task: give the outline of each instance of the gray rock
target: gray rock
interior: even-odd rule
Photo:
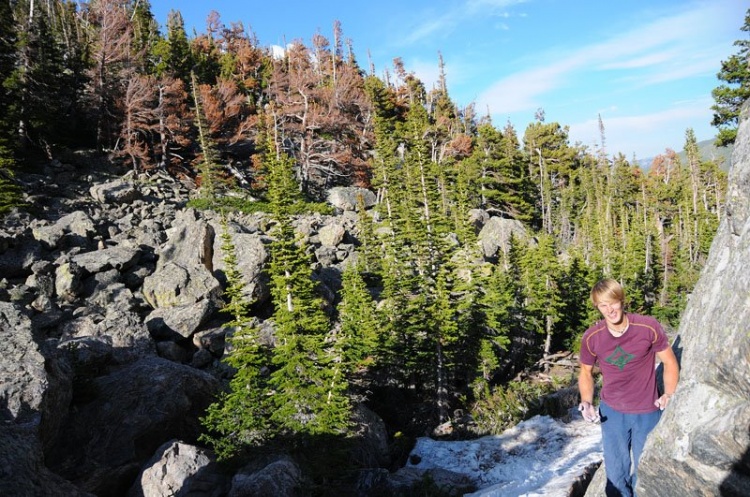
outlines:
[[[490,258],[497,256],[499,251],[506,254],[509,249],[511,236],[522,242],[528,242],[529,236],[521,221],[496,217],[490,217],[483,226],[478,236],[478,239],[484,253],[485,257]]]
[[[489,212],[481,209],[470,209],[468,217],[469,222],[475,229],[476,233],[479,233],[483,227],[490,218]]]
[[[237,268],[244,284],[243,294],[249,301],[264,302],[270,297],[270,290],[268,286],[267,278],[262,274],[269,257],[267,245],[271,239],[261,234],[239,232],[229,224],[228,230],[234,246]],[[221,277],[222,281],[226,282],[226,266],[225,259],[227,255],[222,247],[223,242],[220,236],[217,236],[214,245],[214,253],[213,266],[215,270]]]
[[[4,399],[1,405],[0,419],[33,427],[42,444],[55,436],[59,428],[60,418],[59,413],[66,410],[71,398],[70,372],[66,365],[57,355],[55,350],[51,348],[43,350],[36,342],[32,332],[31,321],[12,304],[0,302],[0,372],[0,399]]]
[[[284,457],[269,463],[258,470],[255,464],[242,469],[232,478],[231,487],[227,497],[263,496],[286,497],[304,497],[302,472],[297,464],[289,458]]]
[[[178,215],[174,226],[169,231],[168,244],[161,250],[155,272],[145,278],[143,285],[143,294],[148,304],[155,308],[191,305],[202,300],[208,300],[218,305],[222,291],[220,283],[213,275],[213,258],[215,233],[213,227],[204,220],[199,218],[195,211],[188,210]]]
[[[387,463],[389,455],[388,433],[384,421],[372,411],[362,404],[356,404],[354,411],[353,419],[356,427],[353,431],[354,433],[354,438],[357,442],[355,446],[351,457],[358,467],[380,467]]]
[[[160,307],[153,310],[147,317],[145,321],[150,333],[157,339],[172,339],[181,337],[188,338],[202,325],[215,309],[213,304],[207,300],[201,300],[195,303],[168,307]],[[176,333],[180,337],[175,337]]]
[[[184,364],[191,362],[191,352],[184,347],[173,341],[160,341],[156,343],[156,349],[159,356],[168,360]]]
[[[434,468],[428,471],[421,469],[407,466],[390,475],[388,481],[391,492],[397,491],[402,492],[410,489],[424,481],[425,477],[429,476],[434,485],[440,488],[449,495],[462,495],[477,489],[467,476],[441,468]]]
[[[42,258],[42,248],[40,243],[33,239],[19,235],[4,251],[0,251],[0,274],[7,278],[13,278],[21,276],[26,276],[31,273],[31,266]]]
[[[67,238],[66,246],[87,246],[97,233],[96,227],[93,220],[89,215],[82,211],[75,211],[62,217],[52,225],[40,226],[33,228],[32,232],[35,239],[39,241],[45,248],[52,249],[57,248],[62,242],[63,238]]]
[[[160,447],[147,463],[128,493],[128,497],[160,497],[168,495],[183,496],[224,497],[229,487],[230,478],[219,470],[212,453],[198,447],[177,441],[169,441]]]
[[[140,251],[134,248],[120,247],[113,247],[102,250],[90,251],[73,256],[71,260],[80,267],[92,274],[101,272],[108,269],[115,269],[122,272],[127,270],[137,263],[140,255]]]
[[[6,302],[0,302],[0,355],[3,359],[0,363],[0,397],[3,401],[4,418],[8,417],[18,423],[40,423],[44,400],[49,383],[49,379],[45,370],[45,359],[33,339],[30,320],[13,305]]]
[[[154,343],[146,327],[134,312],[112,306],[107,308],[103,314],[93,312],[87,315],[78,317],[61,325],[60,330],[61,334],[60,346],[67,346],[69,342],[75,342],[68,346],[73,346],[81,339],[87,339],[99,342],[108,348],[113,361],[117,364],[123,364],[131,362],[145,356],[153,356],[155,352]]]
[[[138,198],[140,194],[133,184],[128,180],[118,179],[107,183],[97,184],[90,187],[89,192],[96,201],[106,204],[118,204],[129,203]]]
[[[344,228],[341,224],[334,222],[335,223],[328,224],[322,227],[318,230],[318,237],[321,244],[326,247],[335,247],[341,243],[344,239],[346,232]]]
[[[213,249],[216,236],[213,226],[204,219],[193,209],[178,212],[172,226],[167,232],[168,241],[159,254],[160,263],[175,262],[186,267],[200,264],[206,267],[209,272],[213,272]]]
[[[750,329],[747,324],[750,320],[750,272],[746,269],[750,255],[750,107],[744,105],[730,170],[727,213],[712,244],[706,265],[683,314],[679,329],[679,346],[682,350],[681,382],[661,421],[648,440],[641,462],[637,490],[639,496],[692,495],[750,495],[750,395]]]
[[[343,211],[353,211],[357,209],[359,202],[362,202],[365,208],[373,207],[376,203],[376,195],[368,189],[355,187],[334,187],[329,190],[327,200],[333,206]]]
[[[142,292],[147,303],[155,309],[162,307],[173,307],[191,305],[203,300],[217,302],[222,291],[219,281],[201,265],[195,265],[187,267],[180,265],[176,262],[168,262],[144,279]]]
[[[48,451],[49,468],[86,491],[99,495],[124,495],[143,465],[163,443],[173,439],[194,441],[200,431],[199,418],[219,390],[218,381],[211,376],[193,368],[155,357],[146,358],[102,376],[93,378],[87,383],[90,394],[86,401],[78,404],[67,418],[54,445]]]
[[[334,265],[337,261],[337,252],[334,247],[326,246],[322,246],[315,249],[315,256],[317,261],[323,266],[330,266]]]
[[[77,488],[73,484],[50,471],[44,464],[43,451],[34,430],[26,426],[21,426],[3,422],[0,426],[0,495],[19,497],[95,497],[94,494],[85,492]]]

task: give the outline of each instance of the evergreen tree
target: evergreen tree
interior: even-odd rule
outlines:
[[[563,268],[558,284],[561,305],[560,320],[558,326],[560,332],[553,336],[553,349],[558,350],[574,350],[578,347],[580,336],[590,324],[597,319],[597,312],[590,303],[590,290],[595,283],[595,276],[590,269],[583,262],[580,256],[574,256],[569,264]],[[630,290],[628,294],[630,299]]]
[[[149,0],[131,0],[133,5],[131,6],[132,12],[131,17],[133,29],[133,52],[140,55],[135,61],[140,65],[139,73],[154,75],[155,71],[155,63],[157,62],[153,55],[157,45],[165,41],[159,32],[158,23],[154,18],[151,8],[151,4]]]
[[[274,390],[270,400],[274,408],[271,419],[284,434],[301,433],[311,435],[344,433],[349,423],[350,407],[347,395],[348,379],[342,374],[340,351],[344,348],[337,337],[330,334],[330,324],[312,278],[309,258],[303,244],[296,239],[289,215],[289,203],[280,195],[284,186],[294,182],[290,159],[272,150],[267,157],[270,180],[269,193],[276,222],[275,237],[270,249],[271,257],[269,272],[272,284],[272,293],[275,309],[273,317],[277,344],[273,353],[274,370],[269,381]]]
[[[375,304],[357,265],[352,264],[346,267],[342,277],[341,300],[337,308],[339,316],[339,331],[343,348],[343,360],[346,371],[354,373],[372,365],[377,359],[377,343],[379,331],[379,322]]]
[[[201,436],[201,440],[210,444],[220,460],[226,460],[258,447],[274,437],[274,430],[270,421],[272,409],[269,399],[268,370],[270,363],[269,350],[259,343],[259,332],[251,317],[251,303],[244,298],[242,277],[237,265],[236,249],[227,225],[226,219],[222,219],[222,231],[221,235],[227,285],[224,295],[226,303],[221,311],[230,315],[232,320],[226,325],[232,332],[228,339],[228,351],[224,361],[234,368],[235,372],[230,382],[228,391],[222,393],[217,401],[210,406],[201,421],[208,431]]]
[[[537,332],[545,337],[543,349],[544,357],[551,353],[552,338],[557,328],[556,324],[560,321],[563,304],[558,283],[562,273],[552,236],[541,234],[538,238],[538,245],[526,251],[521,260],[522,273],[521,277],[526,298],[524,311],[532,326]]]
[[[17,34],[11,4],[3,1],[0,5],[0,25],[4,26],[4,32],[0,39],[0,108],[5,109],[0,118],[0,161],[0,165],[4,170],[12,163],[14,150],[16,145],[16,138],[15,134],[17,123],[17,112],[13,112],[14,108],[13,102],[19,98],[18,91],[9,80],[13,77],[17,60],[16,46]]]
[[[166,38],[167,46],[166,58],[162,59],[157,67],[157,74],[165,74],[180,79],[185,82],[189,82],[193,82],[195,62],[191,51],[187,35],[185,31],[183,18],[180,12],[173,10],[169,12],[167,20],[167,34]],[[198,82],[203,82],[202,78],[198,77]]]
[[[16,18],[15,23],[18,27],[15,46],[18,62],[13,72],[4,84],[17,97],[9,102],[8,113],[17,119],[18,145],[31,146],[44,150],[50,157],[53,146],[62,143],[71,143],[75,137],[73,116],[78,97],[77,92],[80,88],[74,70],[76,59],[65,61],[66,56],[56,35],[50,14],[55,15],[52,4],[40,5],[24,1],[16,5]]]
[[[481,207],[490,211],[525,222],[531,222],[534,218],[532,185],[528,180],[528,175],[515,131],[509,123],[502,134],[488,121],[478,125],[475,150],[471,160],[478,165],[480,177]]]
[[[8,81],[12,76],[14,72],[16,57],[15,45],[16,37],[11,7],[8,2],[0,2],[0,25],[5,26],[6,31],[0,38],[0,108],[6,109],[0,117],[0,216],[21,203],[22,191],[13,181],[13,174],[15,167],[15,149],[16,145],[15,134],[17,119],[13,109],[12,102],[17,99],[17,95]]]
[[[520,250],[517,239],[512,236],[510,240],[507,255],[499,264],[494,266],[492,272],[484,285],[484,294],[477,300],[483,317],[484,332],[481,342],[478,363],[479,382],[474,385],[475,392],[480,393],[484,391],[484,387],[503,372],[503,368],[507,367],[511,376],[526,366],[526,348],[530,335],[533,339],[535,334],[529,334],[523,308],[524,296],[521,281]]]
[[[530,178],[536,186],[537,192],[536,198],[542,222],[541,227],[544,232],[548,234],[560,233],[560,228],[567,225],[559,221],[572,217],[573,207],[570,203],[561,201],[569,194],[568,189],[574,187],[573,179],[580,165],[577,159],[577,151],[568,145],[568,127],[556,123],[545,123],[541,120],[533,123],[528,126],[524,134],[524,144],[530,172]]]
[[[199,159],[199,170],[201,174],[201,193],[203,197],[213,201],[216,197],[218,186],[218,171],[219,167],[218,162],[219,158],[214,144],[209,135],[208,125],[205,120],[205,116],[202,106],[202,100],[199,94],[197,82],[195,75],[191,76],[193,95],[193,99],[195,106],[195,122],[198,132],[198,144],[203,155]]]
[[[375,139],[372,172],[372,185],[378,196],[377,208],[381,217],[389,219],[393,216],[392,190],[399,186],[398,176],[400,159],[399,154],[400,131],[403,123],[403,108],[399,103],[396,95],[392,88],[387,87],[381,80],[373,76],[369,76],[365,82],[365,88],[374,108],[374,131]]]
[[[739,47],[739,51],[721,63],[721,69],[717,75],[718,79],[726,83],[715,88],[712,93],[715,103],[711,108],[714,112],[712,125],[717,127],[719,131],[716,140],[716,146],[725,146],[735,142],[742,104],[750,97],[750,39],[742,39],[735,41],[734,45]],[[750,34],[750,8],[745,15],[744,25],[740,28],[743,32]]]

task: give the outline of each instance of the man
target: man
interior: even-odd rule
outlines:
[[[659,322],[652,317],[623,312],[625,297],[622,286],[614,279],[602,279],[591,289],[591,301],[604,318],[587,329],[582,338],[580,352],[579,390],[581,398],[579,409],[587,421],[601,421],[604,461],[607,477],[606,496],[634,497],[638,461],[647,437],[658,421],[662,411],[668,404],[676,389],[679,377],[678,363],[667,337]],[[602,377],[599,412],[593,406],[595,386],[592,367],[598,362]],[[664,393],[660,396],[658,392],[655,367],[657,357],[663,364]]]

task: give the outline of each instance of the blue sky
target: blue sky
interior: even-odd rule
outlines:
[[[538,109],[544,109],[546,121],[569,126],[571,142],[596,148],[600,142],[598,115],[603,119],[607,152],[645,159],[670,148],[682,151],[686,128],[693,128],[698,140],[713,139],[717,130],[711,126],[711,90],[720,83],[716,77],[721,61],[738,51],[733,42],[749,36],[740,30],[749,4],[743,0],[638,0],[618,1],[538,0],[381,0],[377,2],[288,0],[276,2],[249,0],[213,0],[209,2],[184,2],[176,0],[150,0],[156,20],[164,27],[169,10],[180,10],[188,32],[205,32],[205,21],[211,9],[217,11],[225,25],[240,21],[265,46],[282,46],[295,40],[308,44],[316,32],[333,40],[333,21],[340,20],[344,37],[350,40],[360,65],[367,70],[373,62],[378,77],[391,70],[393,58],[401,57],[407,71],[415,73],[430,89],[438,75],[438,53],[442,54],[450,97],[462,108],[474,102],[478,114],[490,113],[496,126],[501,128],[510,120],[521,137]]]

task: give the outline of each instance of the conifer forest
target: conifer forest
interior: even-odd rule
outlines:
[[[588,300],[591,285],[604,275],[619,280],[628,292],[628,310],[652,315],[674,329],[703,265],[724,209],[727,165],[702,159],[692,129],[685,130],[684,150],[657,155],[648,169],[606,146],[606,123],[600,121],[601,142],[594,148],[570,141],[566,124],[546,121],[543,109],[524,127],[494,122],[471,105],[460,107],[451,99],[440,53],[434,57],[443,77],[429,89],[396,56],[390,68],[376,68],[356,56],[340,24],[332,21],[330,39],[316,33],[309,46],[295,41],[281,57],[266,48],[240,23],[226,23],[214,11],[203,33],[187,34],[179,11],[172,11],[163,29],[153,17],[148,0],[93,0],[87,4],[64,0],[0,1],[0,81],[0,214],[22,205],[22,193],[13,181],[15,173],[77,149],[100,150],[124,170],[146,175],[158,170],[195,185],[191,207],[219,212],[228,223],[236,212],[264,211],[276,226],[267,273],[271,286],[273,308],[261,309],[244,299],[233,242],[226,232],[222,235],[227,281],[224,315],[233,332],[231,352],[223,359],[237,371],[223,395],[206,411],[204,441],[225,459],[254,449],[309,436],[346,437],[354,404],[365,401],[392,426],[435,426],[463,412],[472,416],[484,434],[503,427],[499,407],[513,404],[512,398],[533,395],[528,386],[510,386],[517,374],[562,351],[575,351],[580,334],[598,317]],[[324,305],[312,275],[313,259],[294,232],[293,217],[312,212],[336,215],[326,201],[328,190],[339,185],[366,188],[376,194],[375,206],[357,208],[356,258],[347,266],[334,307]],[[519,228],[508,245],[487,256],[477,235],[480,215],[510,221]],[[273,321],[277,345],[269,349],[258,340],[260,320]]]

